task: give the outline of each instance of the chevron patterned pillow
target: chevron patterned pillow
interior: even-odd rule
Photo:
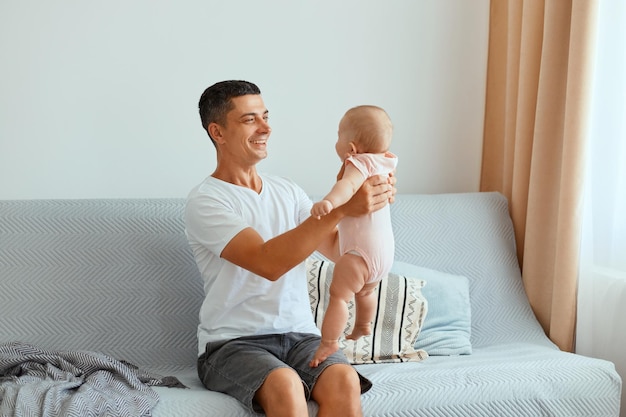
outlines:
[[[342,350],[352,364],[419,361],[429,357],[425,350],[415,350],[414,345],[421,329],[427,312],[427,302],[421,291],[426,281],[391,273],[388,277],[382,280],[377,288],[378,306],[372,328],[372,334],[355,340],[344,339],[354,324],[355,310],[353,301],[349,305],[349,319],[344,334],[339,343]],[[330,283],[332,279],[334,263],[324,260],[309,258],[306,262],[307,275],[311,307],[317,327],[321,328],[325,310],[328,302]]]

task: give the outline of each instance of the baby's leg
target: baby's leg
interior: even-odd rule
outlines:
[[[378,286],[378,282],[366,284],[361,291],[355,294],[355,303],[356,313],[355,324],[351,334],[345,338],[355,340],[362,336],[371,334],[371,323],[374,318],[377,305],[376,295],[374,290]]]
[[[366,264],[362,257],[352,254],[347,254],[340,257],[334,268],[333,277],[330,287],[330,292],[329,303],[322,324],[322,341],[313,358],[310,363],[310,367],[316,367],[339,348],[338,340],[342,334],[348,319],[348,303],[354,298],[354,294],[359,292],[362,288],[368,277],[369,272]]]

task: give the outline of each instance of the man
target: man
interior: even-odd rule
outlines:
[[[340,351],[336,352],[316,369],[308,366],[321,338],[311,315],[303,260],[317,249],[332,260],[338,257],[336,224],[345,216],[359,216],[379,209],[393,199],[395,178],[379,176],[369,179],[352,200],[320,219],[310,217],[311,202],[302,189],[287,179],[258,173],[255,166],[267,156],[267,144],[271,131],[268,121],[268,113],[257,86],[245,81],[224,81],[207,88],[200,98],[199,107],[202,123],[217,150],[217,165],[213,173],[190,192],[185,213],[186,233],[204,282],[205,300],[200,310],[198,371],[200,379],[208,389],[229,394],[251,409],[269,416],[308,416],[306,399],[311,398],[319,404],[318,416],[362,416],[360,394],[371,387],[371,383],[355,371]]]

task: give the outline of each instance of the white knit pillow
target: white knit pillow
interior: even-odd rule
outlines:
[[[349,319],[343,337],[339,340],[340,347],[352,364],[359,364],[393,362],[420,361],[428,357],[427,351],[414,349],[414,345],[420,331],[427,312],[427,302],[420,291],[426,281],[390,273],[388,277],[383,279],[377,288],[378,306],[372,326],[372,335],[360,337],[357,341],[345,339],[353,327],[355,313],[354,302],[349,303]],[[310,258],[306,262],[307,275],[311,307],[317,327],[321,327],[329,296],[329,290],[333,272],[334,264],[328,261]]]

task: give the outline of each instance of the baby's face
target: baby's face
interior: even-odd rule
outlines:
[[[345,132],[342,132],[341,126],[338,133],[338,139],[336,143],[335,147],[337,154],[342,162],[350,155],[354,152],[351,146],[350,142],[346,137]]]

